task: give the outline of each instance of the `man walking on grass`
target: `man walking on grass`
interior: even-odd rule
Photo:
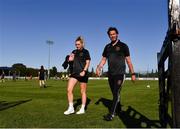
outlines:
[[[102,58],[99,64],[96,69],[96,73],[99,77],[100,76],[100,72],[104,65],[105,65],[106,61],[108,61],[108,80],[111,90],[113,97],[113,101],[112,106],[109,113],[108,114],[104,116],[104,120],[110,121],[114,119],[113,118],[116,112],[116,110],[121,110],[120,107],[121,107],[120,104],[119,95],[122,85],[124,78],[126,67],[125,61],[126,62],[128,66],[132,76],[131,77],[133,82],[136,79],[132,63],[131,61],[129,49],[127,45],[119,40],[118,38],[118,34],[119,34],[117,29],[113,27],[110,27],[107,32],[108,35],[111,41],[110,43],[105,46],[102,56]]]

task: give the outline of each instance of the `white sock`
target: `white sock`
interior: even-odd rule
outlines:
[[[85,105],[83,103],[81,106],[81,109],[85,109]]]
[[[73,103],[71,101],[69,104],[69,108],[73,108]]]

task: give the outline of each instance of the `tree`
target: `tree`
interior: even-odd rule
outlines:
[[[16,73],[20,73],[20,76],[25,76],[26,74],[26,66],[24,64],[20,63],[17,63],[12,65],[13,71],[14,73],[16,70]]]
[[[50,68],[50,76],[51,76],[55,77],[53,76],[57,75],[57,69],[54,65],[54,68],[53,66],[51,70]]]
[[[30,68],[26,68],[26,76],[31,76],[32,74],[33,77],[37,77],[38,75],[38,73],[39,69]]]
[[[155,73],[154,72],[152,68],[151,74]]]

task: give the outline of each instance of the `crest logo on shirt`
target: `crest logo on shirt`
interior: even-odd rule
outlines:
[[[79,56],[82,57],[83,56],[83,52],[79,53]]]
[[[114,49],[117,51],[121,50],[120,49],[120,47],[118,46]]]

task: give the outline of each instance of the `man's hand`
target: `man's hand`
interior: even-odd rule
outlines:
[[[106,57],[102,57],[101,61],[100,61],[99,65],[97,65],[96,71],[96,75],[99,77],[101,75],[101,71],[103,67],[106,62]]]
[[[132,82],[135,82],[136,78],[135,74],[134,76],[133,74],[131,77]]]
[[[99,77],[101,73],[100,71],[101,71],[99,67],[100,66],[97,66],[96,71],[96,75]]]

